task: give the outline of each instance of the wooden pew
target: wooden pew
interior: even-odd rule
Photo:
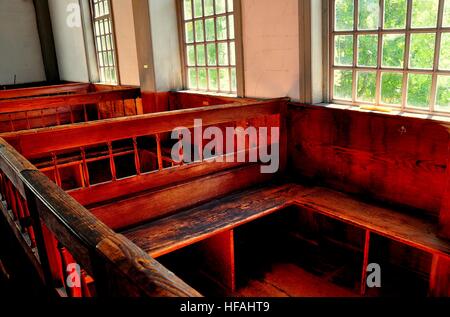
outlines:
[[[46,96],[64,95],[73,94],[83,94],[88,93],[91,89],[91,84],[85,83],[67,83],[67,84],[44,86],[33,87],[10,89],[0,90],[0,100],[9,99],[13,99],[33,97]]]
[[[106,119],[125,116],[137,115],[142,114],[142,106],[140,98],[140,92],[138,88],[123,87],[90,92],[83,93],[79,92],[71,94],[56,94],[46,97],[26,97],[0,100],[0,132],[12,132],[37,128]]]

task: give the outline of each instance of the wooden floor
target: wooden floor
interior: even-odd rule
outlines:
[[[245,286],[239,289],[234,296],[238,297],[359,297],[357,292],[339,286],[330,282],[326,276],[317,276],[293,264],[278,264],[273,266],[273,269],[265,275],[263,280],[252,280]]]

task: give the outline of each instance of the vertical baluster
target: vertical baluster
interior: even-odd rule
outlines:
[[[41,121],[41,125],[44,129],[45,125],[46,127],[45,122],[44,115],[44,111],[45,110],[41,109],[40,114]]]
[[[27,219],[28,219],[27,224],[27,232],[29,235],[31,243],[31,247],[33,248],[36,247],[37,243],[36,242],[36,236],[32,221],[33,221],[31,217],[30,211],[28,207],[28,205],[26,199],[20,196],[21,202],[24,210],[24,214]]]
[[[27,129],[31,129],[31,126],[29,118],[28,111],[25,111],[25,115],[27,124]]]
[[[117,179],[116,168],[114,159],[114,155],[113,151],[112,142],[108,142],[108,146],[110,162],[110,165],[112,177],[112,181],[116,181]]]
[[[72,106],[69,106],[70,114],[70,119],[72,124],[75,122],[74,115],[73,111]]]
[[[8,180],[7,184],[8,186],[8,196],[7,194],[8,200],[8,208],[12,211],[14,219],[15,220],[21,220],[17,211],[17,207],[14,194],[12,182]]]
[[[126,111],[125,101],[123,97],[122,99],[122,103],[123,111],[123,117],[126,117],[127,116]]]
[[[101,114],[100,109],[99,103],[96,104],[96,105],[98,120],[101,120],[102,118]]]
[[[133,137],[133,146],[134,150],[135,162],[136,171],[138,176],[141,175],[141,169],[139,153],[137,139],[136,137]]]
[[[6,193],[4,184],[4,180],[5,176],[1,170],[0,171],[0,188],[1,200],[4,201],[5,201],[5,193]]]
[[[86,105],[84,103],[83,106],[84,118],[85,122],[88,122],[89,121],[87,113]]]
[[[15,127],[12,119],[12,115],[10,114],[8,114],[8,117],[10,122],[11,132],[14,132],[15,131]]]
[[[58,126],[61,125],[60,115],[59,114],[58,108],[57,106],[55,111],[56,117],[56,122]]]
[[[156,134],[155,136],[156,136],[157,149],[157,153],[158,167],[160,171],[164,168],[163,163],[162,155],[161,140],[160,134]]]
[[[14,187],[13,192],[14,198],[16,202],[16,205],[19,223],[21,228],[20,228],[22,233],[28,233],[27,228],[25,212],[23,207],[19,196],[20,196],[19,192]]]
[[[83,271],[82,269],[81,274],[81,287],[82,285],[81,292],[83,297],[88,298],[92,297],[91,290],[90,292],[89,286],[87,282],[87,278],[88,278],[87,274],[84,269]]]
[[[61,187],[62,187],[62,183],[60,175],[59,170],[57,159],[57,157],[55,153],[52,153],[52,160],[54,168],[55,181],[58,186]]]
[[[90,186],[90,180],[88,167],[87,163],[86,156],[85,148],[83,146],[81,149],[82,162],[83,161],[82,165],[83,175],[85,187],[89,188]]]
[[[136,115],[140,114],[139,113],[136,99],[137,98],[133,99],[134,102],[135,114]]]

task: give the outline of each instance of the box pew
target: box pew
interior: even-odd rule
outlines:
[[[199,294],[124,237],[115,233],[86,210],[39,171],[4,140],[0,138],[0,182],[1,202],[0,207],[3,218],[9,225],[11,232],[21,244],[31,263],[49,292],[62,297],[123,296],[199,296]],[[76,262],[80,268],[69,269]]]
[[[450,296],[450,242],[439,236],[438,221],[408,209],[378,203],[313,184],[304,183],[287,169],[287,162],[293,153],[289,143],[296,137],[285,98],[191,109],[61,127],[8,135],[4,138],[33,163],[52,153],[56,184],[60,159],[64,154],[79,151],[78,177],[82,180],[78,188],[67,190],[69,194],[110,228],[121,234],[201,293],[210,296],[225,295],[242,297],[275,296],[402,296],[409,294],[424,296]],[[194,119],[202,119],[205,126],[280,127],[281,137],[277,141],[280,148],[280,171],[275,174],[261,174],[262,163],[213,163],[214,158],[207,158],[191,163],[178,163],[164,167],[163,158],[173,144],[166,139],[166,134],[176,127],[184,126],[192,130]],[[101,144],[108,155],[102,167],[111,177],[92,185],[88,180],[91,174],[83,152],[85,148]],[[128,163],[117,165],[114,155],[114,141],[122,144],[126,139],[132,151]],[[366,281],[369,277],[368,266],[373,263],[382,265],[382,288],[369,288]],[[142,155],[150,148],[156,163],[155,170],[142,170]],[[117,177],[117,171],[127,166],[134,170],[129,176]],[[233,157],[240,151],[249,152],[247,145],[224,155]],[[274,147],[276,141],[270,135],[268,144]],[[401,271],[392,262],[401,264]],[[191,147],[200,146],[194,142]]]
[[[84,94],[90,92],[92,88],[92,85],[88,83],[65,83],[67,84],[56,85],[42,86],[22,88],[8,89],[0,90],[0,100],[24,98],[35,97],[54,96],[58,95],[79,94]]]
[[[124,87],[119,88],[104,89],[100,91],[89,91],[85,93],[62,94],[45,97],[40,96],[36,97],[32,97],[5,99],[0,100],[0,132],[13,132],[37,128],[106,119],[118,117],[142,114],[142,105],[140,97],[140,92],[139,88]]]

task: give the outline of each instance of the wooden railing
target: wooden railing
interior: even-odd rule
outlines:
[[[66,84],[46,86],[34,87],[2,90],[0,88],[0,100],[3,99],[28,98],[26,97],[52,96],[59,95],[75,94],[79,94],[88,93],[92,86],[88,83],[70,83]]]
[[[56,95],[48,97],[41,97],[10,99],[0,100],[0,132],[12,132],[24,130],[84,122],[135,115],[142,114],[142,105],[140,97],[140,90],[137,88],[119,88],[86,93],[82,94],[72,94]]]
[[[11,146],[4,140],[0,138],[0,176],[1,210],[13,233],[21,244],[30,261],[47,287],[57,291],[58,295],[73,297],[110,296],[200,296],[199,294],[124,237],[115,233],[40,172]]]

